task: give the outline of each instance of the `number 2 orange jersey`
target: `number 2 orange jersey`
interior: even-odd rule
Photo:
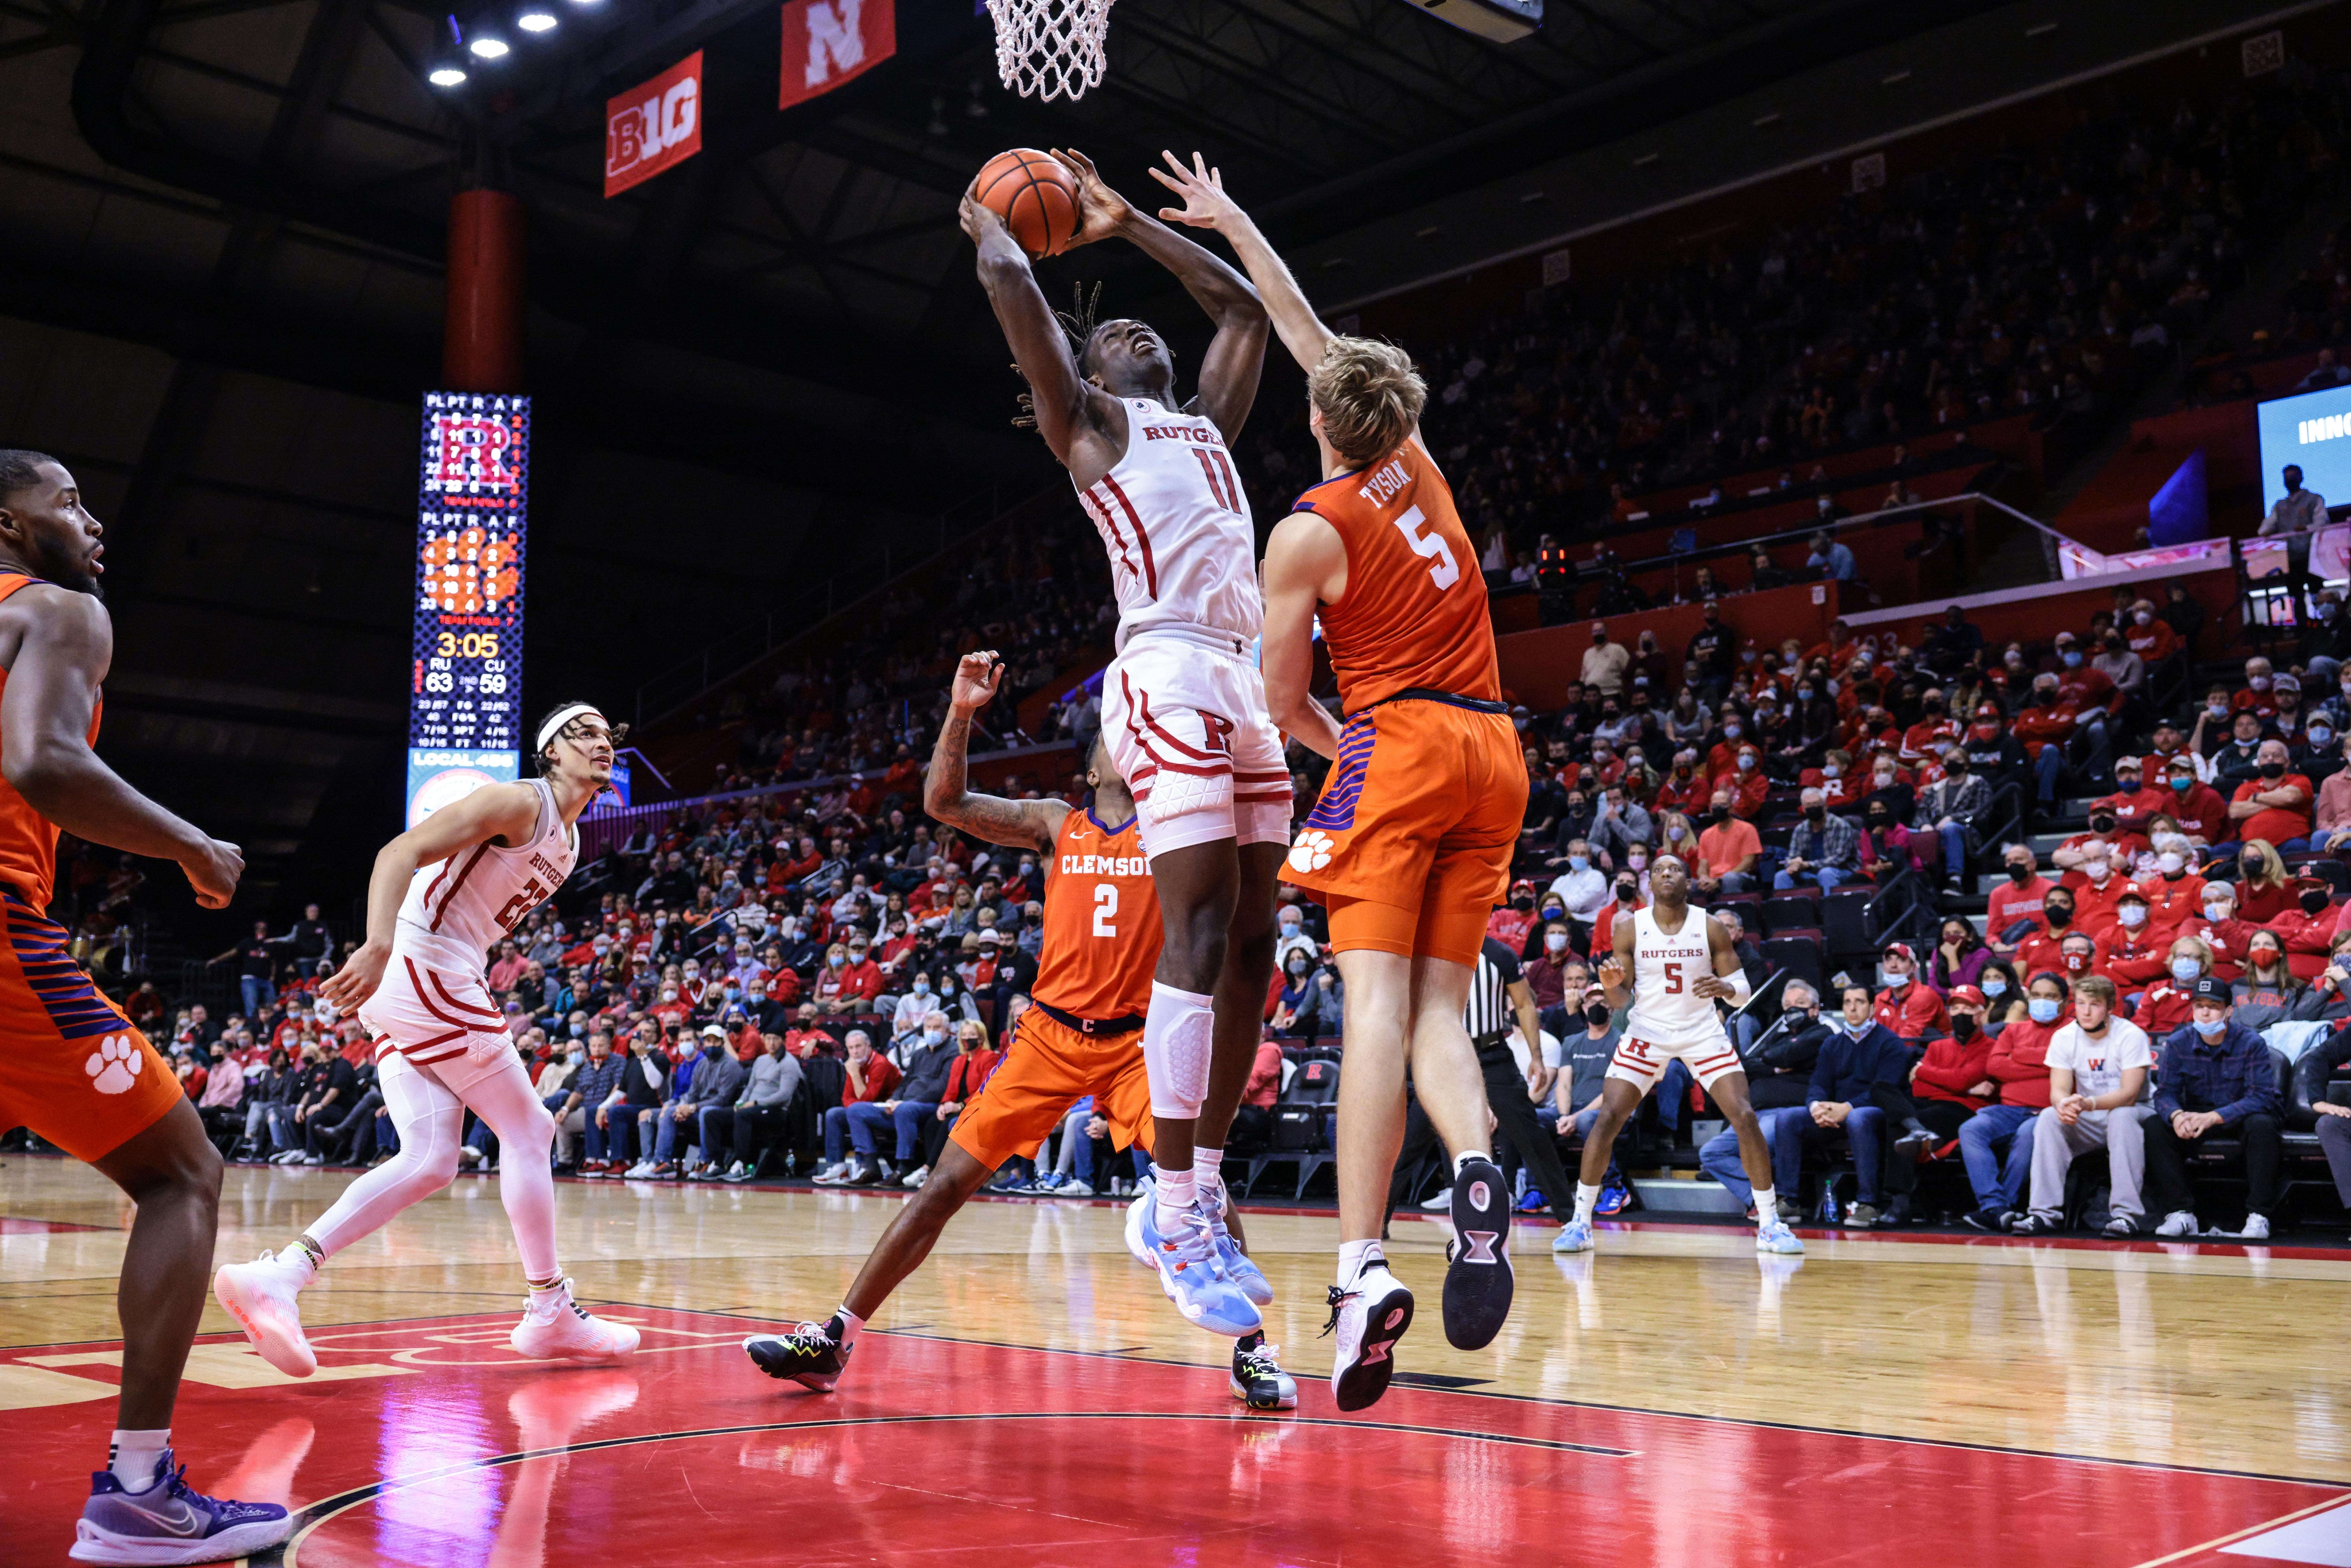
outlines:
[[[1070,811],[1058,832],[1043,906],[1043,934],[1034,999],[1081,1019],[1099,1021],[1143,1015],[1147,1009],[1162,938],[1159,908],[1134,816],[1117,825],[1104,825],[1089,808]]]
[[[1362,470],[1332,478],[1303,492],[1292,508],[1320,515],[1338,531],[1347,554],[1347,577],[1341,598],[1319,612],[1345,713],[1354,714],[1407,689],[1433,690],[1485,701],[1500,700],[1498,661],[1484,580],[1446,479],[1416,438],[1408,438],[1387,456]]]

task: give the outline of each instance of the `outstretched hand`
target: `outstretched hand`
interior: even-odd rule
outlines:
[[[979,202],[971,190],[967,189],[960,201],[958,211],[958,223],[964,233],[977,245],[983,243],[991,233],[1003,232],[1006,227],[1001,215]]]
[[[993,698],[1001,682],[1005,667],[995,650],[969,652],[960,661],[951,686],[950,703],[955,711],[967,716],[975,713]]]
[[[1131,204],[1105,183],[1090,159],[1080,152],[1057,148],[1049,151],[1072,175],[1078,189],[1080,227],[1063,251],[1109,237],[1134,215]]]
[[[1172,173],[1154,166],[1148,171],[1153,178],[1185,200],[1182,208],[1162,208],[1158,214],[1163,221],[1211,229],[1221,229],[1242,215],[1240,207],[1223,192],[1220,171],[1206,165],[1204,157],[1196,151],[1189,169],[1173,152],[1162,152]]]

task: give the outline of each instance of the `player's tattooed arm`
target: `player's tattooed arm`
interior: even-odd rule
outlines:
[[[1726,977],[1740,971],[1742,966],[1724,927],[1709,915],[1706,923],[1713,974],[1697,981],[1691,988],[1694,995],[1708,999],[1733,998],[1737,993]]]
[[[925,810],[935,820],[993,843],[1050,854],[1071,807],[1060,800],[1018,800],[973,792],[968,789],[967,747],[973,718],[996,694],[1005,668],[993,650],[967,653],[960,662],[951,690],[949,706],[925,779]]]
[[[1217,330],[1202,361],[1196,398],[1188,406],[1214,423],[1228,444],[1236,443],[1254,402],[1260,378],[1269,324],[1266,311],[1252,283],[1219,257],[1137,208],[1106,184],[1085,154],[1055,148],[1052,154],[1069,169],[1079,186],[1082,228],[1073,245],[1114,234],[1128,240],[1172,273],[1215,323]]]
[[[1081,378],[1067,333],[1036,283],[1028,257],[998,215],[966,192],[959,210],[960,225],[977,247],[977,274],[1029,390],[1030,409],[1040,434],[1081,487],[1098,483],[1123,453],[1127,437],[1124,408],[1117,400]]]

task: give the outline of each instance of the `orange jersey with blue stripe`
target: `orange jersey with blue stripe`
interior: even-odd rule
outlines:
[[[58,828],[37,812],[5,779],[0,776],[0,882],[16,889],[34,912],[46,910],[52,897]],[[0,601],[41,580],[17,573],[0,576]],[[102,699],[94,705],[87,741],[95,746],[102,713]],[[5,672],[0,672],[0,691],[5,691]]]
[[[1162,940],[1157,894],[1144,856],[1137,819],[1131,816],[1123,824],[1104,825],[1089,808],[1070,811],[1057,834],[1043,904],[1042,940],[1034,995],[1035,1000],[1082,1019],[1100,1021],[1145,1013]]]
[[[1422,689],[1487,701],[1500,700],[1498,658],[1483,576],[1445,478],[1416,439],[1408,439],[1386,456],[1362,470],[1334,477],[1305,491],[1292,507],[1322,516],[1340,533],[1349,566],[1341,599],[1320,608],[1321,623],[1345,712],[1354,714],[1406,689]]]

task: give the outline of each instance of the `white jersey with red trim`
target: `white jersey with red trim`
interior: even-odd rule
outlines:
[[[1114,645],[1122,653],[1135,635],[1164,625],[1202,628],[1246,643],[1261,634],[1262,607],[1250,511],[1235,464],[1215,423],[1200,415],[1173,412],[1154,400],[1124,399],[1129,428],[1126,452],[1101,481],[1078,492],[1109,553],[1120,617]]]
[[[1657,1046],[1687,1046],[1724,1040],[1727,1037],[1713,1000],[1695,995],[1694,985],[1714,974],[1705,911],[1689,906],[1678,932],[1668,936],[1659,929],[1653,908],[1641,909],[1634,915],[1633,1000],[1625,1026],[1626,1036]]]
[[[398,912],[392,952],[421,966],[454,976],[478,977],[484,972],[489,949],[562,884],[575,863],[578,847],[577,830],[565,824],[545,779],[527,780],[538,797],[538,817],[531,838],[520,845],[501,848],[487,839],[414,873]]]

